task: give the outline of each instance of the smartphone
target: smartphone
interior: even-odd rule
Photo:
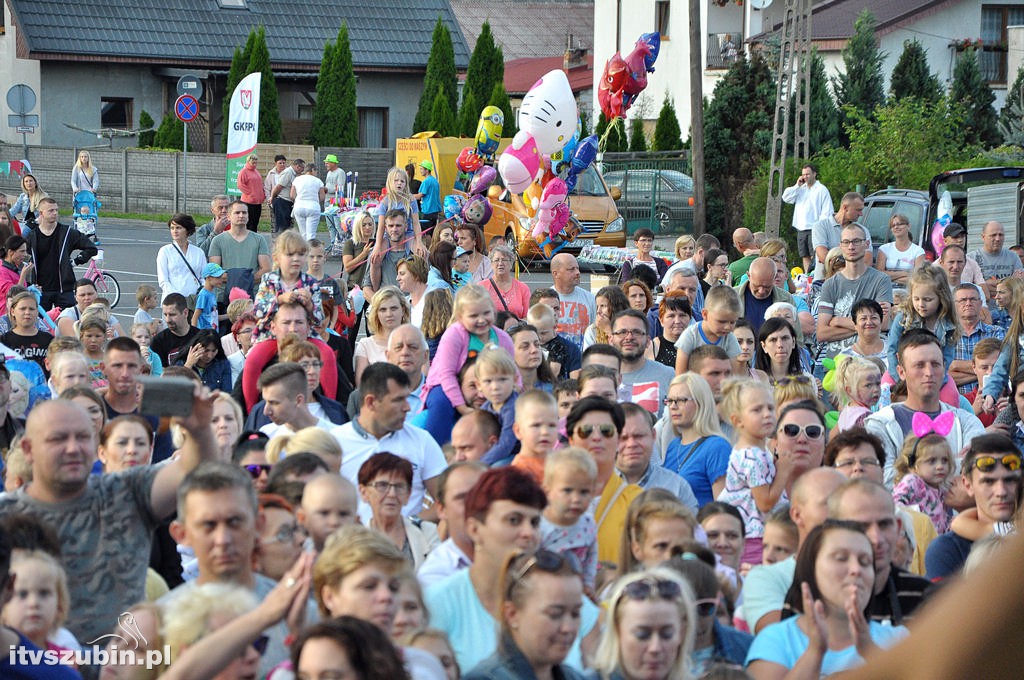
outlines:
[[[188,378],[172,376],[164,377],[141,376],[136,379],[143,387],[143,393],[139,411],[144,415],[187,417],[191,414],[195,383]]]
[[[983,392],[987,385],[988,379],[990,378],[991,374],[982,377],[981,384],[981,389]]]

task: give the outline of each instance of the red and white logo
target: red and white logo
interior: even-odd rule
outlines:
[[[252,104],[252,90],[246,89],[240,90],[240,98],[241,104],[244,109],[249,109]]]

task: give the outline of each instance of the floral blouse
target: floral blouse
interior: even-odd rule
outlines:
[[[908,473],[897,483],[893,490],[893,497],[896,504],[917,510],[930,518],[938,534],[943,534],[949,531],[952,511],[944,504],[945,491],[931,486],[915,473]]]
[[[277,300],[278,296],[287,292],[303,289],[309,290],[311,294],[313,316],[310,333],[314,332],[312,327],[321,324],[324,318],[319,281],[306,273],[300,273],[299,278],[294,286],[289,287],[283,282],[280,270],[274,270],[263,275],[261,282],[254,301],[254,314],[257,320],[257,327],[254,332],[253,343],[270,338],[270,322],[277,310],[278,305]]]
[[[762,538],[764,533],[764,515],[758,509],[750,489],[761,486],[770,485],[775,478],[776,470],[771,452],[760,447],[733,449],[730,455],[725,485],[717,500],[735,506],[740,512],[744,520],[746,538]]]

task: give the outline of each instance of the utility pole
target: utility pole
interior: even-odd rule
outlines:
[[[690,83],[691,115],[691,151],[694,203],[693,228],[694,236],[701,236],[707,231],[705,178],[702,83],[703,71],[703,45],[701,27],[701,0],[689,0]]]
[[[808,141],[811,49],[811,0],[786,0],[786,4],[781,37],[773,135],[771,149],[771,165],[765,215],[765,227],[768,238],[778,238],[781,213],[781,195],[786,182],[784,176],[789,138],[789,116],[793,98],[796,98],[794,130],[795,139],[794,150],[797,158],[806,159],[808,155]]]

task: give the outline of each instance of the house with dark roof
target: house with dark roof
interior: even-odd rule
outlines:
[[[1024,25],[1024,2],[1012,0],[823,0],[813,2],[811,29],[813,43],[825,60],[827,73],[833,75],[843,68],[841,51],[853,33],[854,22],[863,9],[871,10],[877,22],[876,36],[885,55],[883,63],[886,84],[907,40],[917,39],[927,51],[930,69],[943,83],[950,83],[957,59],[966,44],[981,41],[980,55],[982,70],[996,94],[996,107],[1003,106],[1008,79],[1011,83],[1016,73],[1014,54],[1008,51],[1008,26]],[[691,88],[687,4],[665,0],[594,0],[594,93],[607,59],[616,51],[627,53],[641,33],[658,29],[663,36],[656,72],[650,75],[646,92],[659,106],[663,96],[672,97],[682,130],[689,129]],[[736,51],[748,49],[755,44],[778,41],[786,0],[701,0],[701,41],[703,97],[710,98],[717,83],[730,64]]]
[[[826,0],[814,5],[811,19],[812,44],[824,58],[827,72],[832,74],[843,68],[841,52],[852,35],[856,18],[865,8],[872,13],[877,23],[875,34],[884,55],[882,66],[888,88],[889,77],[903,50],[905,41],[916,40],[925,48],[931,70],[946,86],[951,82],[957,59],[969,45],[978,49],[982,73],[996,94],[996,108],[1001,107],[1005,99],[1008,80],[1011,84],[1017,72],[1013,64],[1021,60],[1009,58],[1008,26],[1024,25],[1024,3],[991,0]],[[750,43],[760,43],[778,36],[781,31],[781,20],[764,24],[764,32],[751,37]]]
[[[521,59],[561,56],[567,45],[589,45],[594,28],[594,0],[450,0],[453,11],[472,52],[483,22],[488,22],[497,45],[501,46],[506,63]]]
[[[457,69],[466,70],[470,51],[448,0],[370,0],[362,3],[304,2],[277,0],[69,0],[54,3],[37,0],[4,0],[0,38],[0,73],[9,84],[26,83],[38,94],[39,127],[29,137],[29,143],[68,146],[95,144],[94,136],[75,129],[137,128],[143,108],[159,121],[175,100],[177,79],[186,74],[196,74],[204,84],[199,118],[189,126],[190,138],[198,150],[219,150],[225,82],[235,46],[243,46],[251,29],[264,24],[278,91],[285,142],[300,143],[308,133],[316,100],[316,82],[325,42],[335,39],[342,22],[347,22],[357,80],[357,99],[361,147],[390,147],[394,138],[410,135],[431,45],[432,30],[439,16],[451,32]],[[22,136],[7,126],[0,128],[0,141],[20,142]],[[0,123],[5,123],[12,110],[0,99]],[[134,138],[114,139],[114,145],[136,145]]]

